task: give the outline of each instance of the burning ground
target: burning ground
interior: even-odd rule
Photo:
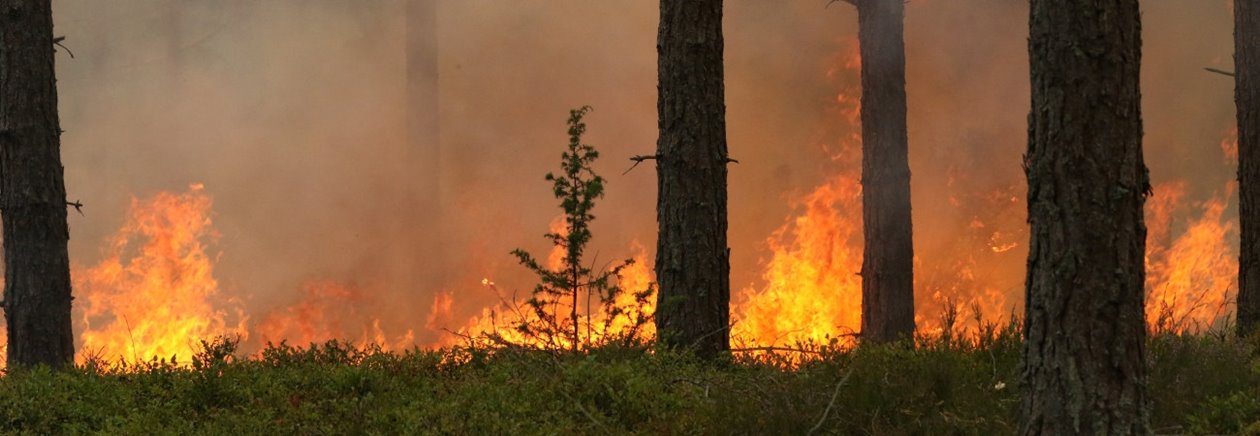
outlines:
[[[606,156],[596,168],[610,178],[608,195],[596,210],[595,249],[605,258],[642,258],[626,280],[638,287],[652,280],[654,176],[647,165],[623,175],[627,156],[649,153],[655,140],[655,9],[646,3],[565,1],[497,8],[486,2],[444,2],[439,11],[441,140],[420,158],[440,161],[437,183],[415,173],[402,127],[406,116],[402,2],[382,0],[360,8],[330,1],[162,8],[140,0],[120,0],[107,12],[86,1],[58,2],[58,29],[66,32],[78,58],[59,62],[69,195],[89,205],[71,218],[76,333],[80,354],[135,360],[191,354],[198,338],[240,334],[248,351],[279,340],[297,344],[339,338],[395,349],[453,344],[464,334],[507,322],[502,300],[526,293],[533,283],[506,253],[514,247],[547,254],[541,235],[557,215],[541,177],[560,150],[563,114],[574,105],[593,104],[590,141]],[[784,5],[732,1],[727,14],[728,106],[733,168],[730,182],[734,325],[737,342],[753,347],[844,338],[858,329],[861,241],[856,22],[851,12],[800,1]],[[996,321],[1020,312],[1027,237],[1021,158],[1027,90],[1025,4],[982,0],[970,9],[919,1],[907,9],[907,38],[919,328],[929,333],[940,329],[940,315],[949,303]],[[1145,4],[1147,156],[1156,188],[1148,203],[1148,320],[1154,329],[1202,329],[1229,315],[1235,285],[1237,228],[1231,157],[1232,99],[1229,83],[1198,68],[1229,63],[1229,8],[1220,6]],[[440,192],[439,209],[408,214],[400,200],[418,191]]]

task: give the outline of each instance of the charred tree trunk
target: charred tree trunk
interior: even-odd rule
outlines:
[[[656,159],[658,175],[658,246],[655,266],[659,287],[656,323],[660,342],[667,346],[693,349],[702,357],[711,358],[729,349],[729,250],[727,246],[727,168],[728,158],[725,123],[722,15],[723,0],[661,0],[658,40],[658,89],[659,139]]]
[[[906,112],[904,33],[904,3],[899,0],[858,0],[862,92],[861,113],[863,147],[862,190],[865,245],[862,272],[862,340],[884,342],[911,338],[914,330],[913,248]]]
[[[49,365],[57,368],[70,364],[74,358],[71,319],[71,287],[68,256],[68,231],[63,170],[60,159],[60,137],[54,60],[51,0],[0,0],[0,91],[0,214],[2,218],[5,267],[4,311],[8,335],[8,364],[12,366]]]
[[[1029,43],[1032,89],[1028,150],[1025,157],[1031,242],[1027,270],[1023,361],[1022,433],[1027,434],[1149,434],[1149,410],[1145,390],[1144,342],[1146,333],[1143,313],[1145,229],[1142,209],[1150,187],[1143,159],[1139,77],[1141,52],[1139,1],[1133,0],[1032,0]]]
[[[1260,324],[1260,153],[1260,74],[1260,3],[1255,0],[1234,0],[1235,34],[1235,91],[1238,137],[1238,165],[1241,237],[1241,247],[1239,268],[1239,292],[1237,300],[1238,333],[1243,336],[1254,332]]]

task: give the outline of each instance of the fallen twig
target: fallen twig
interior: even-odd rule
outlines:
[[[812,434],[822,427],[826,420],[838,397],[838,394],[841,388],[847,381],[853,372],[853,368],[851,366],[849,369],[836,386],[829,402],[818,422],[811,428],[807,434]]]

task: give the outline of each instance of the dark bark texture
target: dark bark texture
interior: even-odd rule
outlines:
[[[1150,187],[1143,159],[1139,77],[1141,53],[1139,0],[1032,0],[1029,43],[1032,99],[1025,167],[1028,184],[1028,208],[1031,238],[1027,270],[1023,362],[1022,434],[1032,435],[1103,434],[1149,434],[1149,409],[1145,391],[1144,254],[1146,232],[1142,209]]]
[[[1241,244],[1239,271],[1239,292],[1237,300],[1238,333],[1246,335],[1254,331],[1260,323],[1260,0],[1234,0],[1235,34],[1235,90],[1238,136],[1238,162]]]
[[[73,345],[71,322],[71,287],[67,246],[68,231],[63,170],[60,159],[60,135],[54,65],[53,29],[51,0],[0,0],[0,216],[3,220],[3,238],[5,265],[4,311],[8,335],[8,363],[11,367],[41,364],[60,367],[73,362]]]
[[[861,118],[863,145],[862,190],[865,245],[862,272],[862,317],[861,333],[863,341],[884,342],[911,338],[914,331],[913,249],[906,113],[904,30],[904,2],[897,0],[858,0],[862,92],[861,101]]]
[[[656,164],[658,173],[658,246],[655,266],[659,288],[656,321],[659,341],[666,346],[691,348],[703,357],[714,357],[729,349],[729,249],[727,245],[727,147],[725,121],[722,16],[722,0],[661,0],[658,45],[658,92],[659,135]]]

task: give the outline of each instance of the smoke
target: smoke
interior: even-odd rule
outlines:
[[[506,253],[516,247],[544,253],[547,225],[559,212],[542,174],[555,169],[566,138],[563,124],[570,108],[593,105],[587,140],[603,153],[595,168],[609,179],[607,197],[597,206],[592,250],[601,261],[628,258],[633,240],[651,248],[655,240],[655,173],[649,163],[623,175],[632,155],[653,153],[656,136],[656,3],[646,0],[514,2],[483,0],[438,2],[440,153],[414,153],[406,143],[406,26],[403,0],[210,1],[186,0],[62,0],[55,4],[56,30],[77,57],[58,56],[64,158],[70,199],[84,201],[86,216],[71,214],[71,259],[87,266],[101,259],[100,242],[120,226],[130,199],[200,183],[214,199],[219,255],[216,274],[224,293],[243,297],[256,317],[303,299],[303,284],[314,280],[342,282],[364,290],[359,312],[379,314],[387,331],[415,329],[418,343],[431,342],[439,334],[423,328],[439,293],[450,292],[456,321],[495,300],[478,282],[488,276],[503,288],[528,292],[533,283]],[[916,248],[921,264],[952,266],[973,241],[990,241],[1007,250],[971,260],[970,266],[1016,303],[1021,297],[1026,238],[1021,158],[1025,145],[1028,93],[1026,3],[1006,0],[922,1],[906,5],[910,145]],[[842,77],[828,76],[856,46],[856,12],[843,2],[731,0],[725,8],[727,108],[731,156],[741,161],[730,170],[730,235],[733,289],[760,286],[767,238],[792,213],[790,202],[839,172],[824,146],[828,129],[847,129],[831,109]],[[1220,137],[1233,125],[1231,80],[1201,71],[1204,66],[1230,67],[1232,18],[1224,2],[1145,2],[1143,81],[1147,161],[1155,180],[1186,179],[1190,198],[1210,198],[1234,172],[1219,154]],[[417,214],[407,203],[416,192],[440,190],[439,204]],[[439,174],[418,174],[426,159],[436,159]]]

